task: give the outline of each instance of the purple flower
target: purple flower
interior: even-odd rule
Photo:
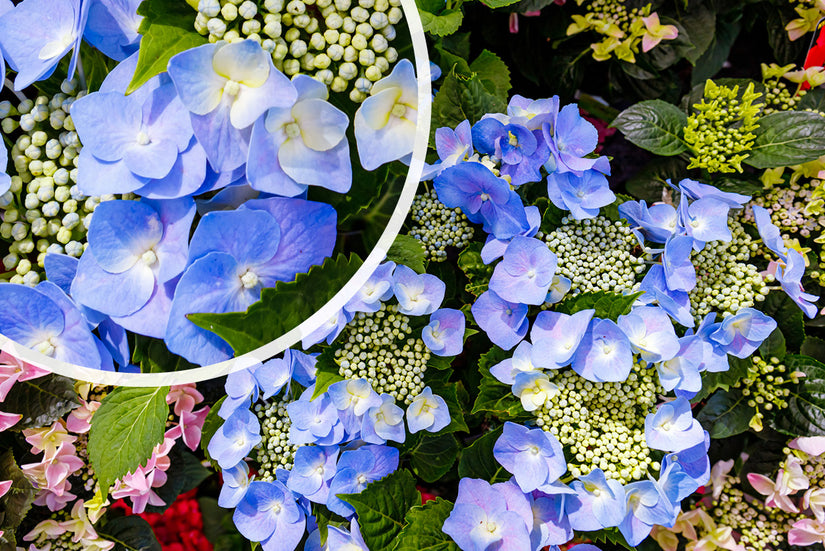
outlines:
[[[569,210],[572,216],[577,220],[595,217],[599,213],[599,209],[614,202],[616,198],[615,194],[610,190],[606,177],[600,172],[596,170],[588,170],[580,174],[573,172],[554,172],[548,175],[547,180],[548,196],[555,206],[563,210]]]
[[[550,311],[543,311],[538,314],[531,330],[530,338],[533,343],[532,359],[534,364],[540,367],[558,369],[567,365],[571,362],[588,328],[595,311],[591,309],[577,312],[571,315]]]
[[[653,204],[648,208],[646,202],[642,201],[628,201],[618,206],[619,214],[637,227],[633,230],[640,230],[643,236],[650,241],[658,243],[665,243],[679,228],[678,211],[671,205],[663,203]]]
[[[440,160],[432,165],[425,165],[425,169],[422,175],[422,181],[433,179],[444,170],[468,159],[473,154],[473,147],[470,122],[464,119],[454,130],[448,127],[438,128],[435,132],[435,142],[436,150]]]
[[[662,488],[654,481],[647,480],[630,483],[625,488],[627,504],[627,515],[619,526],[619,529],[630,545],[635,546],[642,542],[649,534],[654,525],[671,526],[676,522],[676,514],[673,503],[669,500]]]
[[[647,444],[650,448],[664,451],[677,452],[694,446],[704,441],[704,432],[700,424],[692,416],[690,404],[684,397],[678,397],[674,401],[661,404],[656,412],[647,415],[645,419],[645,435]]]
[[[594,318],[581,341],[572,361],[572,369],[584,378],[594,382],[621,382],[626,380],[632,368],[633,358],[630,342],[622,330],[612,320]]]
[[[422,331],[422,339],[429,350],[439,356],[455,356],[462,353],[466,319],[463,313],[459,310],[446,308],[435,311],[430,317],[430,322]]]
[[[695,269],[690,259],[693,248],[694,241],[691,237],[683,235],[674,235],[667,240],[662,257],[662,263],[667,289],[674,291],[690,292],[696,285],[696,276]]]
[[[686,336],[679,339],[680,348],[675,356],[670,359],[662,361],[656,364],[660,382],[665,391],[677,390],[677,394],[690,398],[701,390],[702,381],[699,369],[703,360],[703,344],[701,338],[694,336]]]
[[[235,508],[245,495],[251,481],[249,477],[249,468],[245,461],[242,460],[232,468],[222,470],[223,484],[218,499],[218,505],[224,508]]]
[[[505,359],[494,366],[490,368],[490,372],[496,379],[505,384],[509,385],[513,385],[515,381],[515,377],[520,373],[526,373],[538,371],[532,361],[532,355],[533,345],[526,340],[519,343],[514,352],[512,358]]]
[[[558,479],[567,469],[567,464],[564,458],[561,445],[554,436],[539,428],[531,429],[512,422],[505,422],[502,435],[498,438],[494,446],[493,452],[496,459],[507,471],[513,474],[518,485],[523,492],[530,492],[542,486]]]
[[[538,231],[541,221],[541,214],[537,206],[526,206],[525,211],[529,226],[529,228],[521,232],[516,236],[506,239],[498,239],[492,235],[488,235],[484,245],[481,251],[481,256],[482,260],[485,264],[489,264],[498,258],[502,257],[508,245],[514,238],[519,236],[526,237],[533,237]]]
[[[382,393],[380,405],[371,407],[363,418],[363,423],[361,427],[361,439],[368,443],[375,444],[382,444],[389,440],[404,443],[406,436],[404,421],[404,411],[395,403],[395,399],[390,395]]]
[[[338,413],[327,392],[311,401],[314,387],[310,387],[301,395],[300,399],[289,403],[287,409],[291,423],[289,431],[289,441],[293,444],[308,444],[312,443],[323,446],[330,446],[342,442],[344,438],[344,426],[339,418]]]
[[[751,308],[742,308],[734,315],[724,318],[720,327],[709,336],[711,340],[719,344],[729,354],[739,358],[748,358],[777,327],[776,321],[761,312]]]
[[[344,422],[344,426],[347,433],[354,436],[360,429],[364,415],[370,408],[380,406],[381,400],[377,393],[373,390],[369,382],[365,378],[355,380],[345,380],[334,383],[328,388],[327,393],[338,412],[338,417]]]
[[[591,170],[599,159],[585,158],[595,150],[598,143],[598,132],[594,125],[582,117],[577,104],[570,104],[563,107],[559,112],[554,125],[544,124],[542,130],[545,140],[549,144],[552,154],[545,166],[548,173],[559,172],[581,172]]]
[[[411,316],[418,316],[430,314],[437,310],[443,300],[446,288],[445,283],[432,274],[418,274],[406,266],[398,264],[393,274],[393,291],[399,303],[399,312]]]
[[[141,37],[137,30],[143,17],[137,14],[137,9],[142,0],[99,0],[90,2],[87,24],[83,36],[92,45],[109,57],[117,61],[122,61],[137,51]]]
[[[698,200],[706,197],[715,199],[724,202],[731,208],[742,208],[751,198],[750,196],[728,192],[723,192],[715,187],[692,180],[688,179],[684,179],[679,182],[678,187],[679,191],[684,195],[693,200]]]
[[[769,211],[758,205],[752,205],[752,209],[758,232],[765,246],[784,260],[789,250],[784,243],[779,230],[773,223]]]
[[[233,516],[234,525],[242,535],[252,541],[261,542],[263,551],[293,551],[299,544],[305,532],[306,524],[306,517],[304,512],[296,502],[291,492],[279,481],[267,482],[253,481],[249,486],[246,494],[237,507]]]
[[[505,300],[526,304],[539,305],[544,302],[554,276],[558,262],[555,254],[549,250],[545,243],[533,238],[516,236],[508,245],[502,261],[496,266],[488,287]]]
[[[704,242],[720,240],[725,241],[730,241],[732,237],[727,221],[730,208],[729,204],[713,197],[705,197],[692,202],[688,205],[687,197],[683,195],[679,208],[680,221],[689,236],[695,240],[694,246],[698,251],[704,246]]]
[[[393,294],[392,286],[393,282],[392,274],[397,265],[393,261],[385,262],[378,266],[364,285],[350,300],[343,308],[349,313],[362,312],[377,312],[380,308],[381,302],[389,300]]]
[[[663,265],[655,264],[649,268],[637,290],[645,292],[638,299],[641,304],[650,304],[655,302],[672,318],[677,322],[686,327],[693,327],[695,322],[690,310],[691,308],[688,292],[669,289],[667,283]]]
[[[511,178],[512,185],[517,187],[525,183],[541,181],[540,168],[548,158],[550,151],[539,130],[531,131],[523,126],[516,124],[503,124],[494,118],[485,118],[476,123],[473,128],[473,142],[476,148],[480,153],[493,156],[501,160],[501,173]]]
[[[650,306],[635,307],[629,314],[618,317],[618,325],[626,335],[635,353],[639,354],[642,359],[651,363],[665,361],[674,357],[679,350],[680,346],[671,321],[666,312],[661,308]]]
[[[482,328],[493,343],[506,350],[510,349],[523,339],[527,333],[529,325],[527,318],[528,306],[523,304],[509,302],[502,299],[493,290],[488,290],[478,297],[478,298],[470,309],[477,324]]]

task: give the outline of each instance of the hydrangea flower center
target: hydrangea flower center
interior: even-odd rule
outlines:
[[[223,91],[227,94],[231,96],[237,96],[240,91],[240,86],[239,82],[232,80],[228,80],[224,86]]]
[[[512,132],[508,131],[509,140],[508,141],[509,145],[514,147],[518,147],[519,144],[518,139]]]
[[[259,280],[257,274],[248,269],[240,278],[244,288],[250,289],[258,285]]]
[[[56,344],[53,337],[49,337],[36,345],[34,349],[46,356],[53,356],[56,348]]]
[[[300,128],[297,123],[293,122],[285,125],[284,130],[288,138],[293,139],[298,137],[302,134]]]
[[[408,109],[405,105],[396,103],[393,107],[391,111],[392,115],[399,118],[404,117]]]
[[[148,134],[142,131],[140,131],[137,135],[136,140],[139,145],[147,145],[151,143],[151,139]]]
[[[142,262],[146,265],[150,266],[154,265],[157,261],[157,256],[154,251],[150,249],[143,253],[141,257]]]

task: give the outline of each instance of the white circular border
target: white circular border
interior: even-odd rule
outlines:
[[[343,307],[367,281],[386,255],[402,226],[410,209],[423,171],[426,152],[428,147],[432,98],[429,58],[422,24],[414,0],[400,0],[411,37],[416,68],[418,91],[418,108],[415,139],[410,166],[401,195],[387,225],[375,246],[361,266],[345,285],[325,305],[299,325],[277,339],[248,353],[219,363],[177,372],[151,373],[129,373],[102,371],[59,361],[16,343],[0,333],[0,349],[26,362],[57,374],[96,384],[142,387],[152,387],[193,383],[215,378],[248,368],[270,358],[294,345],[340,311]]]

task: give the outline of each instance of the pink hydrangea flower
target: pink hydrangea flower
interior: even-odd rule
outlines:
[[[184,444],[191,450],[195,450],[198,446],[200,442],[203,424],[209,412],[210,407],[204,407],[197,411],[190,412],[185,410],[181,412],[179,424],[166,432],[166,437],[176,439],[182,436]]]
[[[172,386],[166,398],[167,404],[174,404],[174,413],[180,417],[182,411],[192,412],[196,404],[203,401],[203,395],[198,391],[194,383],[178,385]]]
[[[815,436],[813,437],[799,437],[793,440],[789,444],[789,448],[800,450],[812,456],[818,456],[825,453],[825,437],[821,436]]]
[[[825,544],[825,524],[816,520],[810,519],[802,519],[795,522],[788,534],[788,542],[790,545],[807,546],[812,545],[816,543]]]
[[[46,427],[31,429],[25,429],[23,432],[27,442],[32,445],[32,453],[37,454],[45,452],[43,461],[50,461],[60,447],[65,443],[72,443],[77,440],[77,436],[69,435],[61,421],[57,420],[50,427]]]
[[[91,427],[90,422],[94,413],[100,406],[102,402],[94,401],[86,401],[81,399],[82,403],[80,407],[73,410],[66,419],[66,428],[70,431],[77,434],[82,434],[88,432]]]
[[[15,425],[22,418],[22,414],[7,413],[0,411],[0,432],[4,431]]]
[[[47,375],[49,372],[22,361],[5,351],[0,351],[0,403],[4,400],[14,384],[18,381],[24,381],[29,380]]]

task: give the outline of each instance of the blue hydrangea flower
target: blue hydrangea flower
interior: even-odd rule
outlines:
[[[249,468],[245,461],[241,461],[236,465],[229,469],[223,469],[221,473],[223,482],[218,499],[218,505],[224,508],[234,508],[244,497],[251,481],[249,475]]]
[[[520,399],[522,406],[525,411],[534,411],[543,406],[554,396],[559,392],[558,386],[551,382],[545,372],[538,371],[528,371],[515,374],[512,390],[513,394]]]
[[[341,309],[329,318],[315,330],[304,337],[301,342],[302,348],[307,349],[313,345],[325,341],[328,345],[333,342],[353,318],[354,314],[344,309]]]
[[[479,296],[471,308],[472,315],[476,322],[487,335],[492,342],[503,349],[508,350],[512,348],[526,336],[529,325],[527,318],[528,306],[524,304],[508,302],[501,298],[491,289]]]
[[[620,531],[631,546],[636,546],[648,536],[654,525],[671,526],[676,522],[676,514],[674,510],[674,505],[668,498],[664,491],[654,480],[644,480],[631,483],[625,486],[625,491],[627,503],[627,514],[619,527]]]
[[[264,551],[292,551],[297,547],[304,535],[306,527],[306,517],[304,511],[296,502],[291,492],[279,481],[266,482],[260,481],[253,481],[233,514],[233,522],[240,533],[251,541],[261,542],[261,546]]]
[[[0,82],[5,81],[6,71],[4,55],[2,48],[2,44],[0,41]],[[15,7],[11,0],[0,0],[0,17],[11,10]],[[0,166],[5,167],[5,163]]]
[[[381,401],[380,405],[371,407],[364,416],[361,428],[361,439],[368,443],[375,444],[382,444],[390,440],[401,443],[405,442],[406,434],[404,423],[404,411],[395,403],[395,399],[390,394],[382,394],[380,397]]]
[[[379,396],[372,388],[369,382],[365,378],[355,380],[344,380],[334,383],[328,388],[327,393],[338,412],[338,417],[343,421],[346,432],[350,435],[356,434],[360,429],[363,417],[369,409],[381,405],[381,400]]]
[[[716,314],[711,312],[703,319],[692,338],[701,345],[702,351],[702,362],[699,368],[700,372],[705,370],[709,372],[723,372],[729,369],[728,353],[726,347],[710,337],[723,326],[721,323],[715,323]],[[685,334],[690,336],[690,331]]]
[[[690,403],[683,397],[679,397],[672,401],[660,405],[656,412],[648,414],[645,419],[645,436],[648,447],[669,452],[677,452],[694,446],[704,441],[704,432],[700,424],[692,416]]]
[[[662,461],[658,483],[674,506],[675,515],[681,510],[679,506],[680,502],[693,493],[710,479],[710,463],[707,453],[709,446],[709,437],[705,431],[705,441],[692,447],[679,452],[665,455]]]
[[[563,276],[558,275],[554,275],[547,295],[544,301],[549,304],[554,304],[560,302],[567,294],[570,290],[572,286],[571,280]]]
[[[408,59],[402,59],[396,64],[391,73],[373,84],[369,97],[364,100],[355,115],[354,122],[354,134],[361,164],[366,170],[371,171],[386,163],[406,157],[412,153],[417,126],[418,91],[414,66]]]
[[[679,349],[676,355],[670,359],[657,362],[656,367],[661,385],[665,391],[677,390],[677,394],[690,398],[701,390],[702,384],[700,370],[703,360],[703,345],[700,338],[693,336],[687,336],[679,339]]]
[[[679,351],[680,345],[672,324],[666,312],[660,308],[653,306],[641,306],[633,309],[629,314],[618,317],[618,325],[627,337],[634,352],[640,355],[643,360],[651,363],[660,362],[672,359]]]
[[[769,211],[758,205],[752,205],[752,210],[759,235],[766,247],[784,260],[788,252],[788,250],[781,236],[780,230],[772,222]]]
[[[616,199],[615,195],[610,189],[607,179],[601,172],[594,170],[587,170],[581,174],[570,172],[554,172],[548,175],[547,180],[548,197],[557,208],[564,210],[569,210],[574,219],[580,220],[597,216],[600,208],[613,203]]]
[[[573,531],[568,518],[564,510],[565,494],[548,495],[540,491],[535,491],[527,497],[531,498],[531,506],[534,522],[531,538],[532,549],[543,549],[546,545],[554,546],[566,543],[573,537]]]
[[[546,124],[541,127],[545,140],[550,145],[551,155],[544,166],[548,173],[561,172],[575,172],[579,173],[593,169],[600,160],[585,157],[593,152],[598,144],[598,132],[594,125],[582,117],[577,104],[570,104],[562,107],[555,119],[555,124]]]
[[[325,504],[329,496],[329,490],[331,482],[337,471],[337,465],[339,446],[299,446],[294,455],[293,466],[286,484],[289,489],[303,496],[313,503]]]
[[[300,399],[289,403],[287,409],[291,423],[289,431],[289,441],[293,444],[308,444],[312,443],[323,446],[331,446],[342,442],[344,438],[344,426],[339,418],[338,413],[327,393],[323,394],[312,401],[311,398],[315,387],[310,387],[301,395]]]
[[[733,238],[727,223],[730,207],[727,203],[712,197],[704,197],[694,201],[688,205],[687,197],[683,195],[679,208],[680,224],[694,240],[694,247],[697,251],[702,249],[705,242],[718,240],[729,241]]]
[[[9,191],[11,184],[11,177],[6,172],[6,168],[8,164],[8,152],[4,142],[0,144],[0,195],[2,195]],[[2,59],[0,59],[0,64],[3,64]],[[0,79],[2,79],[1,75]]]
[[[571,366],[573,370],[583,377],[594,382],[621,382],[626,380],[631,371],[633,360],[633,355],[630,343],[627,337],[613,320],[593,318],[575,353]]]
[[[721,345],[724,350],[729,354],[742,359],[749,357],[777,327],[777,322],[760,311],[750,308],[742,308],[734,315],[726,317],[718,328],[710,335],[710,339]]]
[[[286,196],[296,196],[302,194],[310,185],[322,187],[340,193],[349,191],[352,181],[352,170],[346,133],[349,122],[347,115],[328,102],[328,90],[324,84],[306,75],[296,75],[292,82],[298,94],[294,104],[279,108],[270,108],[253,126],[247,163],[247,176],[252,187],[263,192]]]
[[[497,113],[485,114],[483,119],[493,118],[504,124],[518,124],[530,130],[540,130],[545,123],[554,126],[559,110],[559,96],[534,100],[516,94],[510,100],[507,107],[506,114]]]
[[[520,373],[527,373],[539,370],[533,363],[532,358],[533,347],[531,343],[525,340],[518,344],[513,354],[512,358],[508,358],[502,361],[490,368],[490,372],[496,379],[505,384],[512,385],[515,383],[515,377]]]
[[[35,288],[16,284],[0,284],[0,308],[4,314],[0,318],[0,333],[19,344],[61,361],[96,369],[112,368],[111,359],[103,346],[91,332],[89,324],[75,303],[54,283],[47,281],[39,283]]]
[[[349,532],[334,526],[329,526],[327,540],[328,551],[369,551],[361,533],[357,520],[352,518]]]
[[[820,297],[804,292],[800,279],[804,276],[805,270],[805,258],[796,250],[790,249],[788,251],[784,266],[778,266],[776,273],[776,280],[780,282],[782,288],[791,299],[802,309],[806,316],[812,319],[816,316],[818,309],[813,303]]]
[[[328,204],[278,197],[248,201],[239,210],[210,212],[201,219],[190,242],[189,263],[177,286],[171,308],[165,340],[169,349],[194,363],[204,365],[231,358],[231,350],[227,343],[213,333],[199,328],[186,318],[186,314],[197,312],[219,313],[245,310],[259,299],[262,287],[272,287],[279,281],[291,281],[297,273],[304,273],[313,265],[320,264],[333,250],[336,234],[336,211]]]
[[[533,343],[532,358],[534,364],[538,366],[553,369],[558,369],[570,364],[588,328],[595,311],[587,308],[571,315],[552,311],[543,311],[538,314],[531,330],[530,337]]]
[[[497,264],[489,283],[489,288],[504,300],[526,304],[539,305],[543,303],[551,284],[557,267],[558,261],[555,254],[549,250],[545,243],[537,239],[517,236],[513,238],[506,250],[501,262]]]
[[[492,156],[501,160],[501,174],[510,177],[512,185],[517,186],[530,182],[540,181],[541,177],[540,168],[548,158],[550,151],[539,130],[532,131],[518,124],[504,124],[493,118],[484,118],[475,124],[472,129],[473,142],[479,153]]]
[[[653,204],[649,208],[644,200],[637,201],[627,201],[618,206],[619,214],[629,221],[634,230],[640,232],[645,239],[657,243],[666,243],[668,238],[679,230],[679,219],[677,210],[671,205],[663,203]]]
[[[440,160],[432,165],[425,165],[421,181],[431,180],[445,169],[467,160],[473,153],[473,146],[471,128],[469,121],[465,119],[453,129],[448,127],[437,128],[435,132],[435,147]]]
[[[525,206],[525,212],[529,227],[513,237],[506,239],[499,239],[492,235],[488,235],[480,254],[483,262],[490,265],[495,259],[502,257],[512,239],[519,236],[524,237],[532,237],[536,235],[541,223],[541,214],[537,206]]]
[[[349,301],[344,308],[348,313],[363,312],[377,312],[380,308],[381,303],[390,299],[393,295],[393,279],[392,274],[396,267],[394,262],[389,261],[383,263],[378,266],[367,281],[362,287]]]
[[[260,398],[265,400],[277,394],[283,387],[289,383],[292,371],[292,363],[283,359],[274,359],[263,363],[259,363],[249,368],[233,372],[228,375],[225,384],[226,398],[221,405],[219,416],[225,419],[239,407],[249,408],[252,403]]]
[[[399,452],[397,448],[379,445],[366,445],[354,450],[347,450],[342,453],[337,464],[337,471],[330,485],[329,497],[326,504],[330,511],[345,517],[351,517],[355,512],[352,507],[337,496],[341,494],[353,494],[362,492],[366,487],[368,483],[381,479],[397,470],[399,461]]]
[[[89,245],[81,257],[71,288],[71,294],[79,303],[112,317],[115,322],[135,333],[161,338],[165,335],[172,294],[168,284],[182,272],[186,264],[189,232],[195,213],[194,201],[187,198],[167,201],[109,201],[101,203],[96,210],[89,228],[88,237]]]
[[[436,276],[429,274],[419,274],[404,265],[398,265],[393,272],[393,291],[398,301],[400,313],[412,316],[428,315],[436,311],[443,300],[447,285]]]
[[[691,237],[683,235],[674,235],[667,240],[662,257],[662,263],[667,289],[674,291],[690,292],[696,285],[696,277],[695,268],[691,262],[690,256],[693,249],[694,241]]]
[[[684,195],[692,200],[698,200],[706,197],[715,199],[724,202],[731,208],[742,208],[751,198],[750,196],[729,192],[724,192],[713,186],[705,184],[689,179],[682,179],[678,185],[678,190]]]
[[[520,234],[530,228],[523,203],[517,193],[511,189],[506,180],[495,176],[486,166],[477,162],[464,162],[443,171],[433,182],[439,200],[449,208],[460,207],[471,222],[483,224],[483,230],[499,239],[508,239]]]
[[[569,485],[577,494],[568,497],[565,503],[565,509],[568,514],[573,530],[591,531],[618,526],[626,516],[626,503],[625,492],[620,482],[612,479],[606,479],[604,472],[598,468],[594,468],[588,475],[581,477]]]
[[[250,126],[268,109],[274,107],[283,108],[293,105],[298,93],[286,76],[274,67],[271,56],[255,41],[243,40],[232,43],[207,44],[181,52],[169,60],[168,71],[183,103],[190,112],[193,132],[204,149],[212,167],[219,172],[235,169],[246,162],[250,135]]]
[[[451,537],[463,551],[484,551],[495,548],[499,551],[522,551],[530,548],[530,533],[522,516],[507,508],[507,501],[496,486],[492,486],[484,480],[462,478],[459,483],[458,495],[453,509],[443,525],[442,530]]]
[[[464,315],[460,310],[445,308],[434,311],[430,317],[430,322],[422,331],[422,339],[429,350],[439,356],[455,356],[462,353],[466,321]]]
[[[72,78],[79,58],[80,44],[87,17],[90,2],[79,0],[25,0],[0,17],[0,46],[6,59],[12,67],[18,71],[14,83],[15,90],[22,90],[35,82],[49,77],[65,54],[73,49],[68,71],[68,78]]]
[[[215,433],[209,443],[207,448],[211,457],[216,460],[222,469],[229,469],[235,466],[247,456],[253,448],[261,442],[260,425],[256,416],[246,408],[237,408]]]
[[[691,309],[689,295],[687,291],[672,290],[668,287],[664,267],[660,264],[654,264],[649,268],[638,289],[644,293],[637,300],[642,304],[658,303],[659,307],[678,323],[686,327],[693,327],[695,322],[690,310]]]
[[[531,429],[512,422],[505,422],[503,432],[496,442],[493,449],[494,457],[509,472],[513,474],[518,485],[523,492],[530,492],[546,484],[556,480],[568,469],[561,445],[554,436],[539,428]]]
[[[137,30],[143,18],[137,14],[137,9],[142,0],[98,0],[90,2],[87,24],[83,36],[89,43],[109,57],[117,61],[122,61],[138,50],[141,36]]]
[[[407,423],[411,434],[415,433],[421,430],[426,430],[429,432],[437,432],[448,426],[451,421],[450,413],[446,402],[442,397],[433,394],[428,385],[418,396],[414,397],[407,409],[406,413]]]

